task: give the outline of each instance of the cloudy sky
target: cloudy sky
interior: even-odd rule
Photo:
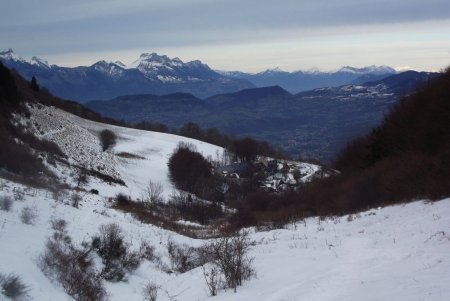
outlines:
[[[36,55],[54,63],[65,66],[89,65],[100,59],[115,60],[131,63],[143,52],[155,52],[187,60],[199,59],[216,69],[249,71],[254,72],[277,67],[289,71],[317,67],[323,70],[329,70],[344,66],[389,65],[395,67],[409,67],[419,70],[437,70],[450,65],[450,0],[444,0],[38,0],[2,0],[0,15],[0,49],[13,48],[17,54],[26,58]]]

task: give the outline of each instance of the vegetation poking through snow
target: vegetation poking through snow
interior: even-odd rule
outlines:
[[[38,215],[37,209],[35,207],[25,206],[22,210],[20,216],[22,223],[29,225],[34,225],[37,219]]]
[[[7,196],[0,196],[0,210],[6,211],[10,211],[13,205],[13,201],[11,197]]]
[[[142,202],[144,202],[146,208],[150,210],[155,210],[163,201],[163,197],[162,197],[164,189],[163,190],[163,186],[160,182],[156,182],[150,181],[142,197]]]
[[[158,285],[152,282],[149,282],[144,286],[142,294],[144,298],[145,301],[157,301],[158,291],[160,288]]]
[[[102,259],[103,264],[104,266],[100,276],[109,281],[120,281],[124,279],[126,275],[126,273],[134,270],[140,265],[141,255],[139,252],[133,252],[129,250],[129,245],[125,242],[125,238],[120,227],[114,223],[102,225],[99,230],[99,234],[92,239],[92,247]]]
[[[0,273],[0,294],[12,300],[24,300],[27,294],[28,290],[28,286],[24,284],[24,283],[20,276],[14,274],[4,275]]]
[[[60,284],[68,295],[78,301],[98,301],[107,300],[107,294],[102,282],[101,278],[94,267],[91,255],[91,250],[88,248],[77,248],[70,242],[72,241],[66,230],[67,223],[64,219],[52,220],[52,226],[54,233],[52,237],[48,239],[45,248],[44,253],[39,257],[38,264],[45,275],[50,279]]]
[[[219,277],[218,270],[220,272],[226,287],[237,291],[237,287],[242,285],[244,281],[249,280],[257,275],[252,263],[254,259],[248,256],[251,245],[253,244],[250,240],[248,230],[243,230],[237,232],[232,235],[222,237],[212,242],[206,246],[206,251],[213,260],[212,264],[216,266],[211,268],[207,273],[204,269],[204,274],[210,293],[214,296],[218,289],[221,282]]]
[[[105,151],[112,148],[117,142],[117,138],[116,134],[112,131],[108,129],[104,129],[99,133],[99,137],[103,151]]]

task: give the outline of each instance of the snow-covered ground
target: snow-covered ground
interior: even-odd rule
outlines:
[[[161,286],[157,300],[197,301],[202,300],[234,301],[239,300],[257,301],[344,300],[450,300],[450,198],[432,203],[417,201],[409,204],[375,209],[355,215],[323,220],[312,218],[290,225],[286,228],[267,232],[256,232],[252,228],[250,237],[255,243],[251,250],[257,277],[246,283],[236,291],[220,291],[217,297],[209,297],[201,267],[182,274],[163,272],[158,264],[146,261],[123,282],[113,283],[105,281],[110,300],[143,300],[142,289],[149,280]],[[46,239],[52,235],[51,220],[58,218],[68,221],[67,230],[75,246],[91,239],[102,225],[114,222],[120,225],[131,248],[136,250],[142,241],[148,241],[162,258],[162,262],[168,264],[167,240],[194,246],[204,245],[205,240],[189,238],[155,226],[141,223],[128,214],[112,209],[107,198],[121,191],[138,198],[149,181],[162,182],[167,196],[172,188],[167,176],[167,160],[179,141],[191,142],[205,155],[215,156],[222,149],[209,144],[176,136],[103,125],[82,119],[61,111],[40,109],[41,116],[33,120],[40,123],[41,130],[52,120],[57,120],[60,132],[45,128],[43,136],[64,146],[64,137],[75,132],[73,146],[61,147],[74,161],[78,151],[91,154],[93,163],[98,158],[112,172],[117,172],[128,186],[110,185],[91,179],[86,188],[97,188],[101,195],[84,194],[78,210],[70,205],[70,194],[56,202],[48,191],[32,189],[0,179],[0,196],[16,196],[18,191],[24,191],[24,200],[15,200],[10,211],[0,211],[0,274],[18,274],[29,287],[29,295],[32,300],[70,300],[61,287],[47,279],[37,266],[37,259],[44,249]],[[102,154],[96,136],[104,128],[113,129],[119,136],[118,143],[111,153]],[[21,223],[20,215],[26,205],[36,211],[37,217],[34,226]],[[124,159],[114,154],[126,152],[141,156],[146,159]],[[77,128],[62,134],[64,129]]]
[[[261,300],[274,301],[299,300],[450,300],[450,198],[434,203],[425,203],[421,201],[369,211],[356,215],[321,221],[314,217],[282,229],[265,232],[252,232],[251,237],[256,243],[251,252],[258,277],[238,288],[238,292],[220,291],[218,297],[209,297],[201,268],[181,274],[168,274],[162,271],[153,263],[145,261],[125,282],[113,283],[105,282],[111,300],[142,300],[141,292],[144,285],[150,280],[161,286],[158,300],[171,300],[164,290],[177,300]],[[29,295],[35,300],[69,300],[62,289],[47,279],[37,267],[36,260],[43,250],[46,239],[52,232],[50,221],[55,218],[65,219],[68,223],[68,232],[76,245],[88,240],[97,233],[100,225],[114,222],[119,224],[126,234],[127,241],[136,249],[142,240],[146,240],[156,247],[156,252],[168,263],[166,246],[169,238],[175,242],[198,246],[205,242],[188,238],[155,226],[142,224],[129,215],[108,208],[108,203],[98,196],[85,195],[79,209],[74,209],[69,203],[53,201],[45,191],[27,189],[24,201],[15,201],[10,212],[0,211],[0,272],[7,274],[13,272],[21,276],[30,289]],[[38,216],[35,225],[24,225],[20,219],[21,209],[26,206],[35,208]],[[2,181],[1,195],[14,195],[13,190],[22,189],[18,184]]]
[[[168,178],[168,172],[167,163],[170,156],[180,142],[193,144],[205,157],[211,156],[213,159],[222,154],[223,148],[196,140],[175,135],[125,128],[86,120],[79,117],[53,107],[39,106],[31,106],[30,128],[36,136],[55,142],[69,158],[69,162],[102,172],[108,175],[121,179],[126,183],[126,187],[119,185],[110,185],[92,178],[87,188],[93,188],[99,190],[101,196],[114,196],[121,191],[135,199],[141,197],[150,180],[154,182],[160,182],[164,188],[164,195],[167,196],[172,192],[173,188]],[[99,132],[105,129],[111,130],[118,136],[116,147],[103,153],[98,137]],[[124,152],[141,157],[142,159],[120,157],[116,154]]]

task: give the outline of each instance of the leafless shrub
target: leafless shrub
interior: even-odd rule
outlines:
[[[201,249],[188,246],[184,244],[180,245],[176,244],[173,240],[169,239],[167,243],[167,250],[168,252],[172,270],[183,273],[197,267],[201,266],[206,263],[204,260],[205,257],[201,255],[202,253]]]
[[[248,252],[251,245],[248,231],[242,230],[231,236],[227,236],[219,239],[206,246],[214,259],[214,264],[219,268],[225,279],[225,283],[228,288],[232,288],[236,292],[238,286],[242,285],[242,282],[251,278],[256,275],[252,263],[253,259],[248,257]]]
[[[158,291],[160,288],[159,286],[152,282],[148,282],[144,287],[142,293],[145,301],[156,301],[157,299]]]
[[[75,208],[79,208],[79,204],[82,199],[81,195],[76,193],[74,193],[73,195],[72,193],[71,200],[71,205]]]
[[[4,190],[7,186],[8,187],[7,183],[3,181],[0,180],[0,191]]]
[[[71,244],[71,239],[66,230],[67,222],[63,219],[52,219],[51,222],[52,229],[54,230],[53,237],[54,240],[61,241],[67,244]]]
[[[139,253],[142,259],[145,259],[151,261],[155,260],[156,256],[155,251],[155,247],[151,245],[146,241],[142,241],[139,249]]]
[[[26,295],[28,291],[28,287],[24,284],[22,280],[19,276],[12,274],[6,275],[0,274],[0,293],[5,296],[13,300],[22,300]]]
[[[119,206],[128,206],[132,204],[132,201],[130,197],[125,195],[126,194],[120,193],[116,195],[116,201]]]
[[[99,137],[102,146],[102,150],[105,151],[109,149],[115,145],[116,143],[117,138],[116,134],[112,131],[107,129],[105,129],[100,132]]]
[[[141,256],[139,252],[130,252],[127,245],[124,240],[124,237],[120,228],[117,224],[111,223],[113,224],[102,225],[100,228],[99,235],[93,238],[92,242],[92,246],[94,249],[102,259],[104,266],[101,275],[104,279],[111,281],[120,281],[124,279],[127,271],[135,270],[140,265]]]
[[[89,256],[91,250],[79,250],[73,247],[72,245],[61,240],[49,239],[47,242],[45,252],[39,257],[38,265],[47,277],[61,284],[68,295],[78,301],[101,301],[107,299],[106,291],[99,276],[94,269],[93,264]]]
[[[56,188],[52,190],[52,200],[53,198],[56,202],[60,202],[62,201],[65,194],[63,190],[61,188],[57,187]]]
[[[35,207],[31,207],[27,206],[22,209],[20,217],[22,223],[29,225],[33,225],[36,221],[38,214],[37,215],[37,210]]]
[[[71,239],[66,230],[67,222],[62,219],[53,219],[51,223],[52,228],[55,232],[52,238],[48,239],[44,253],[38,258],[38,265],[48,278],[59,283],[63,287],[67,294],[76,300],[83,301],[106,300],[107,296],[106,291],[98,274],[95,269],[90,255],[91,249],[85,245],[82,249],[75,248],[71,243]]]
[[[17,201],[24,201],[25,199],[25,195],[23,190],[21,189],[17,189],[15,190],[14,191],[14,199]]]
[[[187,271],[191,269],[193,265],[192,263],[193,255],[193,249],[188,246],[184,245],[177,245],[173,240],[169,239],[167,243],[167,249],[169,257],[171,264],[172,270],[182,273]]]
[[[0,196],[0,210],[6,211],[10,211],[12,207],[13,203],[13,200],[8,196]]]
[[[207,224],[213,220],[222,217],[224,213],[221,206],[218,202],[206,202],[200,199],[194,195],[190,193],[183,191],[179,190],[175,190],[170,194],[168,203],[169,211],[173,219],[184,219],[196,222],[204,225]]]
[[[49,171],[40,158],[31,151],[29,145],[24,145],[18,144],[12,137],[18,136],[13,132],[17,130],[10,125],[6,125],[2,117],[0,117],[0,138],[2,142],[2,146],[0,149],[0,168],[5,169],[8,171],[20,176],[24,182],[39,183],[44,174],[49,174]]]
[[[63,219],[55,219],[51,220],[51,225],[53,230],[59,232],[63,232],[65,231],[67,226],[67,222]]]
[[[143,201],[148,209],[154,209],[157,205],[163,201],[162,195],[164,190],[163,186],[160,182],[156,182],[150,181],[144,193],[143,200]]]
[[[78,189],[82,187],[84,185],[88,183],[88,173],[86,169],[84,168],[79,168],[79,169],[76,173],[74,179],[76,180],[77,184],[77,186],[76,186]]]
[[[209,268],[209,269],[204,266],[202,268],[203,273],[208,289],[210,296],[216,296],[220,287],[222,283],[222,280],[219,268],[217,266],[213,265],[213,266]]]

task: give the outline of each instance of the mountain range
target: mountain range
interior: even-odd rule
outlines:
[[[145,104],[182,106],[186,102],[210,113],[203,118],[211,118],[220,113],[237,122],[251,113],[267,123],[268,130],[278,124],[270,122],[270,113],[293,117],[292,122],[278,122],[291,130],[308,124],[313,129],[319,128],[321,122],[332,128],[344,124],[356,125],[378,107],[388,107],[397,95],[408,94],[381,124],[349,145],[334,166],[339,172],[314,164],[262,157],[231,165],[233,153],[239,157],[242,146],[256,156],[257,147],[247,139],[234,141],[228,149],[186,137],[119,126],[117,121],[104,119],[77,103],[61,100],[41,90],[0,64],[0,251],[0,300],[124,300],[195,301],[256,300],[287,301],[299,297],[303,300],[424,300],[435,301],[450,300],[450,237],[448,231],[450,223],[450,69],[413,92],[410,87],[428,80],[434,74],[407,72],[373,82],[318,89],[294,95],[277,86],[248,89],[201,99],[185,93],[157,96],[142,95],[98,102],[105,105],[123,102]],[[178,161],[183,177],[195,193],[182,190],[175,179],[174,161]],[[330,139],[327,128],[322,136],[312,131],[308,141]],[[106,150],[102,132],[117,138]],[[239,166],[247,166],[248,172],[235,173]],[[235,274],[240,274],[242,284],[238,286]],[[210,192],[208,200],[198,196]],[[203,176],[197,172],[201,167],[206,171]]]
[[[297,93],[322,87],[335,87],[348,84],[358,84],[370,81],[376,81],[397,73],[393,68],[386,66],[375,66],[371,66],[360,68],[345,66],[336,71],[328,72],[320,71],[316,68],[306,71],[301,71],[287,72],[276,68],[253,74],[236,71],[228,72],[218,72],[224,75],[234,78],[245,79],[251,82],[257,87],[271,86],[278,85],[291,93]]]
[[[253,74],[238,72],[232,72],[214,71],[207,65],[197,60],[185,63],[178,58],[172,59],[165,55],[159,55],[155,53],[142,53],[138,59],[128,66],[119,61],[112,62],[101,60],[90,66],[82,66],[71,68],[51,65],[45,60],[35,56],[27,60],[15,54],[13,49],[0,52],[0,61],[6,66],[14,69],[29,81],[34,75],[41,86],[46,88],[56,96],[81,102],[92,100],[105,100],[123,95],[138,94],[148,94],[161,95],[179,92],[189,93],[200,98],[204,98],[219,94],[236,92],[243,89],[277,85],[292,93],[296,93],[322,87],[333,87],[350,84],[357,84],[369,81],[379,80],[396,73],[395,69],[385,66],[373,66],[361,68],[356,68],[347,66],[333,72],[322,72],[318,70],[287,72],[276,69]]]
[[[203,127],[215,127],[228,133],[240,136],[250,136],[270,142],[291,154],[317,158],[329,163],[341,148],[352,138],[365,133],[380,122],[384,115],[400,96],[409,93],[416,87],[437,74],[435,73],[408,71],[399,74],[395,74],[380,80],[364,83],[322,88],[295,94],[290,93],[279,86],[247,89],[232,93],[221,94],[202,99],[186,93],[178,93],[166,95],[151,95],[147,94],[123,96],[107,101],[93,101],[86,103],[87,107],[106,116],[118,119],[123,119],[132,123],[141,121],[160,122],[172,127],[179,127],[189,122],[194,122]]]
[[[190,93],[199,97],[207,97],[215,94],[233,92],[243,89],[254,87],[249,81],[225,76],[216,72],[198,60],[184,63],[178,58],[172,59],[164,55],[161,56],[155,53],[144,53],[128,67],[119,61],[114,62],[100,61],[90,66],[81,66],[72,68],[53,65],[42,59],[34,57],[30,60],[23,59],[15,54],[12,49],[0,53],[0,61],[6,66],[15,70],[28,80],[34,75],[41,86],[46,88],[52,93],[60,97],[81,102],[94,99],[107,99],[127,94],[151,93],[156,95],[180,92]]]

